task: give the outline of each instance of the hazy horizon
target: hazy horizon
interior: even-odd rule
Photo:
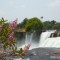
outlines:
[[[0,18],[3,17],[8,20],[11,21],[15,19],[16,18],[18,18],[19,22],[23,21],[24,18],[29,18],[36,17],[40,18],[41,16],[45,17],[41,20],[43,21],[50,20],[54,20],[58,22],[60,22],[60,0],[0,0]]]

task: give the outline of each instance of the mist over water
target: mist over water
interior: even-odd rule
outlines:
[[[30,49],[37,48],[38,48],[39,43],[38,45],[39,41],[39,39],[38,39],[36,34],[34,33],[36,32],[30,33],[32,32],[27,32],[25,33],[16,33],[17,45],[18,49],[23,48],[25,45],[30,44],[30,46],[31,44]],[[22,35],[22,36],[21,37],[21,35]],[[36,35],[36,36],[35,37],[35,35]]]
[[[60,37],[53,37],[53,34],[52,37],[50,37],[52,33],[53,33],[57,30],[53,30],[51,31],[42,32],[40,36],[39,35],[39,39],[38,40],[38,35],[34,33],[36,32],[30,33],[31,32],[22,33],[18,33],[17,36],[17,45],[18,49],[23,48],[26,44],[30,44],[31,45],[30,49],[32,49],[40,47],[54,47],[59,48],[60,46]],[[22,36],[21,37],[21,35],[22,35]]]

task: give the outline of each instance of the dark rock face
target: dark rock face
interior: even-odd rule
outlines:
[[[32,54],[29,56],[30,60],[60,60],[60,49],[58,48],[36,48],[38,49],[34,49],[30,51],[29,50],[29,54]]]
[[[20,39],[21,40],[25,39],[25,37],[26,33],[24,32],[15,32],[15,35],[14,36],[19,40]]]
[[[22,60],[25,60],[23,59],[27,60],[29,59],[25,59],[28,58],[30,59],[28,60],[60,60],[60,48],[35,48],[37,49],[33,49],[28,52],[23,58]],[[13,60],[17,58],[19,59],[19,56],[11,55],[6,54],[6,56],[4,57],[0,57],[0,60]],[[1,56],[1,55],[0,54],[0,56]]]
[[[22,40],[26,38],[26,34],[32,35],[30,34],[33,33],[32,41],[33,40],[35,40],[36,41],[40,39],[40,35],[42,31],[36,30],[38,31],[32,32],[15,32],[15,35],[14,35],[19,41],[19,39]]]
[[[32,41],[33,40],[37,42],[38,41],[39,43],[41,32],[43,31],[36,30],[33,35]]]

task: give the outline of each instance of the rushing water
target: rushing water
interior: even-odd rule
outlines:
[[[32,45],[30,46],[30,50],[34,48],[38,48],[38,42],[37,41],[39,40],[34,41],[33,37],[36,38],[38,36],[34,37],[34,34],[35,32],[32,33],[26,33],[25,35],[25,39],[19,40],[17,40],[17,45],[18,49],[23,48],[25,48],[23,47],[27,44],[28,44]]]
[[[55,32],[55,31],[56,30],[52,31],[43,32],[41,35],[39,46],[40,47],[52,47],[59,48],[60,46],[60,37],[50,37],[51,34]]]
[[[33,40],[33,37],[35,32],[32,33],[26,33],[25,38],[24,40],[18,40],[18,44],[17,45],[18,45],[18,49],[22,47],[23,48],[26,44],[31,44],[31,46],[30,49],[38,48],[38,47],[56,47],[56,48],[60,47],[60,37],[53,37],[53,34],[52,37],[50,37],[52,33],[55,33],[56,32],[56,30],[52,30],[52,31],[46,31],[46,32],[42,32],[40,36],[40,40],[39,41],[37,40],[35,41]],[[34,38],[36,38],[37,36],[35,37]],[[38,41],[38,42],[37,42]]]

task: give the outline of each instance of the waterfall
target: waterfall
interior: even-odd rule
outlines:
[[[25,41],[24,44],[21,44],[23,45],[18,48],[24,48],[25,45],[30,44],[31,45],[30,49],[32,49],[32,46],[33,42],[32,41],[33,33],[26,33],[25,37]]]
[[[26,33],[25,44],[29,43],[30,45],[32,42],[33,33],[27,34],[29,33]]]
[[[25,44],[26,46],[26,44],[30,44],[31,45],[30,50],[34,48],[37,48],[37,45],[35,41],[32,40],[34,39],[32,39],[35,32],[32,33],[28,34],[30,33],[26,33]]]
[[[34,40],[33,41],[33,37],[35,33],[35,31],[31,33],[26,33],[25,44],[21,47],[23,47],[28,44],[32,45],[30,46],[30,50],[36,48],[38,48],[39,47],[37,42]],[[34,37],[35,38],[38,36]]]
[[[23,48],[25,48],[23,47],[27,44],[31,44],[30,50],[31,49],[32,49],[40,47],[58,47],[56,48],[60,47],[60,37],[49,37],[54,35],[50,35],[56,32],[56,30],[53,30],[51,31],[42,32],[40,36],[40,41],[38,43],[38,39],[34,40],[37,36],[37,34],[35,37],[35,32],[31,33],[30,32],[25,34],[25,39],[21,40],[18,40],[18,49]]]
[[[23,40],[18,40],[17,46],[18,44],[17,48],[18,46],[18,51],[20,48],[24,48],[25,45],[30,44],[31,45],[30,50],[34,48],[37,48],[38,47],[38,43],[37,42],[33,40],[33,36],[34,36],[35,32],[30,33],[32,32],[27,32],[25,35],[25,39]],[[37,36],[35,37],[34,38],[38,37]],[[21,43],[21,41],[22,41],[22,42]],[[24,41],[25,41],[25,42],[24,43]]]
[[[56,47],[56,48],[60,47],[60,37],[50,37],[51,33],[54,33],[56,31],[54,30],[55,31],[50,31],[42,32],[40,39],[39,46],[40,47]]]
[[[46,39],[50,37],[51,33],[54,33],[56,31],[54,30],[55,31],[50,31],[42,32],[40,38],[40,43],[39,41],[40,44],[46,40]]]

